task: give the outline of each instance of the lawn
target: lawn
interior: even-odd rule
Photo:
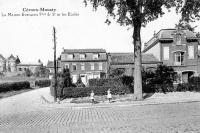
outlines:
[[[0,85],[1,83],[14,82],[25,81],[29,81],[31,84],[35,82],[33,81],[44,79],[48,79],[46,78],[42,78],[28,77],[0,77]],[[9,97],[15,95],[25,92],[35,89],[37,87],[33,87],[33,88],[21,90],[15,91],[4,92],[0,92],[0,99],[3,98]]]

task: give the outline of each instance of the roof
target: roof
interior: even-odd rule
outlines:
[[[173,42],[173,36],[177,31],[177,29],[161,29],[158,33],[153,36],[146,44],[145,42],[145,46],[144,51],[153,45],[160,40],[172,40]],[[179,31],[181,32],[185,35],[187,39],[198,39],[196,40],[200,39],[200,38],[198,38],[196,37],[196,33],[193,32],[188,30],[183,29]]]
[[[12,59],[16,60],[16,59],[11,53],[10,57],[8,57],[9,61],[12,57]]]
[[[61,53],[106,53],[106,50],[104,49],[63,49],[65,50]]]
[[[48,61],[47,64],[47,68],[54,68],[54,62],[52,61]],[[61,66],[61,61],[58,61],[58,68],[62,67]]]
[[[4,61],[5,59],[2,54],[0,54],[0,59],[1,57]]]
[[[21,63],[16,66],[40,66],[42,64],[40,63]]]
[[[134,62],[134,53],[110,53],[111,59],[111,64],[133,64]],[[157,59],[156,58],[153,54],[142,54],[142,63],[158,63],[161,62]]]

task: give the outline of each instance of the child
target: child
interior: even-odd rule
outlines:
[[[112,96],[110,90],[110,89],[108,89],[107,93],[107,97],[109,101],[110,104]]]
[[[92,90],[90,96],[92,101],[92,105],[94,102],[94,91]]]

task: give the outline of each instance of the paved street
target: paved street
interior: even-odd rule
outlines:
[[[80,108],[52,108],[48,110],[42,111],[36,111],[17,114],[9,115],[5,115],[1,117],[0,122],[0,133],[9,132],[28,132],[37,133],[35,132],[44,133],[53,133],[57,132],[76,133],[107,133],[111,132],[115,133],[119,133],[148,132],[157,133],[164,132],[172,133],[193,132],[200,132],[200,102],[194,102],[192,103],[168,104],[155,105],[135,106],[128,105],[121,107],[118,106],[114,107],[100,107]]]

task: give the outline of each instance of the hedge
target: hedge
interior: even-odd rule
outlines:
[[[107,86],[111,87],[109,86],[118,87],[129,86],[133,85],[133,77],[131,76],[121,76],[123,77],[113,78],[97,79],[90,79],[89,82],[89,86],[103,86],[107,87]]]
[[[30,83],[27,81],[20,81],[18,82],[11,82],[1,83],[0,86],[0,92],[4,92],[13,91],[25,89],[30,89]]]
[[[100,95],[98,96],[105,95],[107,94],[107,90],[109,89],[111,90],[111,94],[116,95],[120,95],[127,94],[131,93],[130,89],[127,87],[69,87],[67,88],[63,88],[63,93],[61,92],[62,90],[61,88],[57,88],[57,97],[64,98],[70,98],[85,97],[90,96],[91,91],[93,90],[95,94],[96,95]],[[54,97],[54,89],[55,88],[51,87],[51,93]]]
[[[40,87],[49,87],[51,84],[51,80],[47,79],[40,79],[35,81],[35,86]]]

